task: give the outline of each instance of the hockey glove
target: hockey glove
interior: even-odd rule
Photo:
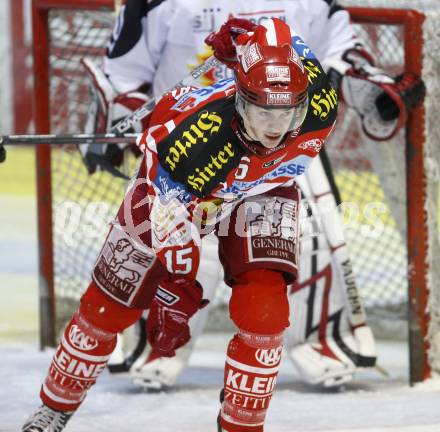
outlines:
[[[333,76],[337,75],[341,76],[340,87],[342,97],[349,107],[354,108],[361,118],[362,129],[369,138],[379,141],[387,140],[393,137],[405,122],[407,117],[407,110],[423,101],[425,93],[425,87],[421,78],[413,74],[404,74],[393,78],[380,69],[374,66],[370,57],[363,50],[353,49],[347,51],[343,56],[343,61],[326,62],[330,66],[329,75]]]
[[[91,82],[91,101],[89,108],[86,124],[85,133],[106,133],[115,125],[149,100],[148,96],[142,92],[134,91],[118,95],[110,82],[101,69],[88,59],[83,59],[82,63],[86,70]],[[116,168],[122,164],[124,157],[124,151],[128,148],[137,155],[141,154],[136,146],[123,143],[125,144],[83,144],[79,145],[79,149],[88,172],[91,174],[98,170],[106,171],[117,177],[129,179]],[[146,122],[138,122],[132,130],[126,131],[133,133],[142,133],[146,128]]]
[[[234,67],[237,61],[237,57],[236,48],[234,42],[234,38],[240,34],[246,33],[254,30],[257,26],[249,20],[235,18],[231,18],[224,24],[223,24],[217,32],[213,32],[205,39],[205,43],[213,49],[214,56],[223,63],[230,68]]]
[[[182,278],[171,281],[165,281],[159,284],[156,294],[152,301],[147,321],[147,336],[153,352],[158,356],[167,357],[174,357],[176,349],[186,344],[190,339],[190,330],[188,324],[189,319],[199,310],[207,305],[209,301],[202,298],[203,294],[203,290],[200,284],[196,281],[190,281]]]
[[[6,150],[3,145],[0,144],[0,163],[4,162],[6,158]]]

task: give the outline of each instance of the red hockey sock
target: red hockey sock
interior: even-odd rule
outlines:
[[[95,382],[100,373],[104,370],[108,360],[116,344],[116,334],[104,331],[93,326],[81,315],[77,312],[68,325],[51,363],[48,374],[41,388],[40,397],[45,404],[54,409],[62,411],[72,411],[76,410],[84,398],[88,390]]]
[[[80,307],[68,325],[51,363],[48,374],[41,388],[40,397],[45,404],[54,409],[62,411],[75,411],[85,397],[88,390],[96,381],[101,372],[105,369],[108,360],[116,345],[116,334],[129,326],[138,320],[142,314],[142,310],[130,309],[117,303],[101,292],[93,282],[82,297]]]
[[[263,432],[263,426],[266,413],[276,382],[282,350],[282,334],[272,335],[258,335],[240,330],[229,343],[225,367],[224,388],[224,398],[220,418],[220,423],[223,429],[229,432]]]

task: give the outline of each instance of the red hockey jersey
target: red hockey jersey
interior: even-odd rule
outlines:
[[[282,144],[264,157],[258,156],[249,151],[246,139],[239,127],[239,119],[235,107],[235,84],[233,79],[220,80],[211,86],[194,89],[179,89],[169,93],[159,101],[149,120],[149,127],[140,139],[138,144],[144,155],[137,179],[146,184],[144,190],[147,197],[137,194],[132,206],[136,206],[142,200],[150,202],[149,218],[151,223],[152,245],[156,251],[166,251],[167,248],[197,243],[201,216],[203,225],[212,225],[225,217],[244,198],[262,194],[275,188],[292,184],[294,178],[305,172],[313,159],[319,152],[335,123],[337,111],[337,96],[320,64],[301,39],[296,34],[292,39],[292,46],[299,55],[308,74],[308,92],[309,104],[307,114],[301,128],[287,135]],[[212,209],[213,213],[206,215]]]

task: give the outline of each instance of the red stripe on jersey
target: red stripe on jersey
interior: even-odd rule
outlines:
[[[160,127],[152,131],[151,131],[150,135],[153,139],[157,148],[158,143],[163,139],[169,134],[168,129],[164,126],[166,125],[161,125]]]

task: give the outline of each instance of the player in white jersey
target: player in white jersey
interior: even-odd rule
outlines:
[[[361,114],[368,112],[376,114],[364,130],[374,138],[381,139],[395,133],[403,121],[405,108],[394,80],[371,66],[373,62],[355,33],[347,12],[334,1],[314,0],[281,1],[263,0],[167,0],[148,2],[140,0],[128,0],[118,16],[104,62],[105,77],[100,70],[89,64],[91,72],[107,102],[100,107],[105,126],[127,114],[145,100],[144,94],[159,95],[178,81],[210,55],[211,51],[204,41],[209,34],[217,29],[231,15],[258,23],[271,15],[285,21],[298,32],[321,61],[338,88],[346,89],[342,97]],[[341,231],[336,205],[341,201],[324,154],[312,167],[308,175],[300,178],[299,183],[307,199],[326,206],[331,215],[323,218],[322,229],[318,236],[303,236],[299,281],[292,289],[289,306],[297,318],[295,326],[288,330],[287,343],[289,354],[304,379],[310,383],[330,385],[339,384],[351,379],[357,367],[375,365],[374,339],[365,321],[365,313],[356,289],[349,257]],[[124,371],[129,369],[136,382],[147,388],[158,388],[173,385],[188,360],[192,344],[203,328],[207,314],[206,310],[194,317],[191,324],[192,342],[178,350],[175,358],[162,358],[148,362],[148,351],[138,357],[146,337],[139,337],[136,353],[128,356],[117,349],[112,360],[111,371]],[[212,300],[217,287],[222,281],[222,270],[216,261],[217,249],[216,242],[208,237],[205,242],[199,276],[205,288],[205,295]],[[352,98],[358,81],[371,93],[388,95],[381,111],[393,111],[387,120],[382,122],[379,107],[369,105],[367,97]],[[232,71],[222,64],[203,77],[202,84],[209,84],[229,77]],[[96,159],[92,163],[89,152],[85,156],[91,172],[95,169]],[[324,302],[324,292],[330,279],[329,303]],[[138,323],[142,334],[144,324]],[[415,86],[407,80],[407,87]],[[108,151],[114,151],[115,147],[109,146]],[[324,160],[325,172],[320,160]]]
[[[270,16],[277,17],[295,27],[298,34],[303,36],[319,59],[338,58],[348,49],[355,47],[358,40],[349,22],[349,15],[333,2],[321,0],[285,0],[281,1],[261,0],[166,0],[149,2],[140,0],[128,0],[117,19],[104,63],[105,72],[118,92],[122,93],[143,87],[147,83],[151,83],[151,92],[157,96],[188,74],[189,70],[212,54],[209,48],[203,41],[212,32],[218,29],[231,15],[258,23]],[[231,72],[226,66],[220,65],[204,79],[214,81],[231,76]]]

